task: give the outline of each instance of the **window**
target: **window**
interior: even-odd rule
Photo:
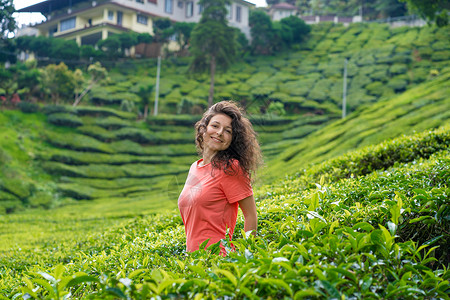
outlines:
[[[144,2],[144,0],[136,0],[136,2],[141,3],[143,4]]]
[[[76,26],[76,17],[73,17],[68,19],[60,21],[60,31],[63,31],[75,28]]]
[[[108,20],[112,20],[110,21],[114,20],[114,12],[112,11],[108,11]]]
[[[198,14],[201,15],[203,11],[203,5],[199,4],[198,5]]]
[[[173,0],[165,0],[165,11],[166,13],[170,13],[170,15],[173,11]]]
[[[237,22],[241,22],[241,8],[240,6],[236,6],[236,20]]]
[[[230,19],[232,18],[231,11],[231,4],[226,4],[227,14],[227,18]]]
[[[148,23],[148,17],[143,15],[138,14],[137,17],[137,22],[141,24],[147,25]]]
[[[178,1],[177,4],[178,8],[181,8],[181,10],[184,6],[184,2],[182,1]]]
[[[117,23],[118,25],[122,25],[123,13],[120,11],[118,11],[117,14]]]
[[[186,17],[192,17],[193,15],[193,10],[194,4],[193,6],[193,1],[190,1],[186,3]]]

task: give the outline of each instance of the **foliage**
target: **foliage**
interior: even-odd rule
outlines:
[[[18,106],[21,111],[25,113],[35,113],[39,111],[39,105],[35,103],[23,101],[19,103],[18,102]]]
[[[446,257],[444,231],[449,229],[448,214],[445,203],[448,190],[444,174],[448,173],[448,152],[441,152],[437,149],[427,161],[417,157],[409,164],[400,163],[386,171],[376,170],[369,175],[340,180],[326,175],[317,181],[310,177],[303,183],[295,179],[287,179],[279,184],[261,187],[256,193],[260,225],[257,238],[238,231],[232,242],[222,241],[228,253],[226,257],[217,256],[218,245],[192,253],[185,253],[183,227],[178,213],[174,212],[129,218],[121,224],[116,223],[107,230],[101,223],[102,230],[75,243],[76,237],[92,224],[91,217],[68,237],[50,241],[48,252],[36,253],[33,249],[9,253],[2,261],[7,270],[20,266],[15,272],[4,273],[2,280],[4,297],[27,295],[32,298],[62,297],[69,294],[74,297],[103,299],[128,297],[133,299],[154,297],[211,298],[222,295],[255,299],[273,297],[284,298],[313,297],[326,298],[359,297],[379,299],[410,298],[418,297],[445,298],[449,290],[448,271],[440,259]],[[427,240],[408,235],[412,226],[429,226]],[[52,222],[59,223],[64,215],[52,214]],[[243,228],[243,218],[238,217],[237,231]],[[104,224],[112,224],[110,214]],[[76,213],[69,218],[76,222]],[[91,210],[94,217],[99,213]]]
[[[51,96],[52,102],[57,105],[61,99],[65,102],[69,102],[73,96],[75,92],[76,82],[76,78],[73,73],[64,63],[60,63],[59,65],[51,64],[47,66],[44,70],[42,79],[43,87]]]
[[[290,28],[292,32],[292,42],[295,43],[301,43],[310,32],[312,28],[308,25],[301,19],[295,16],[290,16],[286,18],[284,18],[279,21],[283,24],[286,24],[288,28]]]
[[[191,34],[196,25],[196,23],[192,22],[178,22],[173,25],[173,32],[176,36],[177,42],[180,46],[180,50],[185,50],[187,49],[189,44],[190,44]]]
[[[435,21],[438,26],[441,27],[447,26],[449,22],[448,19],[448,11],[450,8],[448,1],[442,0],[432,0],[428,1],[420,0],[400,0],[407,3],[409,8],[413,11],[417,13],[424,18],[431,22]]]
[[[227,25],[227,18],[226,20],[227,11],[225,5],[230,2],[227,0],[202,0],[198,3],[203,6],[202,16],[199,23],[195,27],[192,32],[191,43],[191,51],[194,57],[190,67],[191,70],[203,72],[209,67],[210,75],[210,87],[208,99],[208,105],[212,107],[214,94],[214,86],[216,67],[225,70],[230,66],[236,55],[236,41],[233,29]]]
[[[273,34],[273,26],[269,16],[265,12],[261,10],[253,10],[250,12],[249,23],[251,30],[251,34],[252,38],[251,45],[251,50],[252,54],[272,54],[273,50],[271,48],[271,42]]]
[[[75,96],[75,100],[73,104],[73,106],[77,106],[85,95],[93,88],[95,84],[99,83],[101,80],[105,79],[108,75],[108,71],[98,62],[96,62],[88,67],[87,71],[90,76],[90,78],[87,87],[82,90],[80,94]]]
[[[14,16],[13,18],[13,14],[15,11],[14,5],[12,0],[1,0],[0,3],[0,42],[7,37],[8,33],[12,33],[15,30],[16,26],[16,22]]]

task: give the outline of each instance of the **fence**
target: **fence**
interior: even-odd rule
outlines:
[[[321,22],[328,22],[341,23],[345,25],[348,25],[352,23],[357,23],[361,22],[370,23],[388,23],[391,27],[410,26],[410,27],[423,26],[427,24],[423,19],[421,19],[415,15],[396,17],[389,17],[385,19],[380,19],[368,21],[363,20],[362,16],[359,15],[351,17],[329,16],[299,16],[305,23],[310,24],[317,24]]]

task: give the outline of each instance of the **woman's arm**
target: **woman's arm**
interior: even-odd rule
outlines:
[[[255,201],[253,196],[248,196],[250,197],[244,198],[245,199],[239,201],[239,205],[243,213],[245,221],[244,226],[244,230],[245,232],[252,231],[252,235],[256,235],[257,226],[258,220],[256,206]]]

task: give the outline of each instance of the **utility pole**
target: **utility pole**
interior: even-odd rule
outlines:
[[[161,60],[161,56],[158,56],[157,65],[157,71],[156,84],[155,99],[154,112],[154,116],[157,116],[158,112],[158,106],[159,90],[160,74]]]
[[[344,66],[343,83],[343,92],[342,111],[342,118],[343,120],[346,116],[346,107],[347,81],[347,68],[348,60],[349,59],[345,58]]]

